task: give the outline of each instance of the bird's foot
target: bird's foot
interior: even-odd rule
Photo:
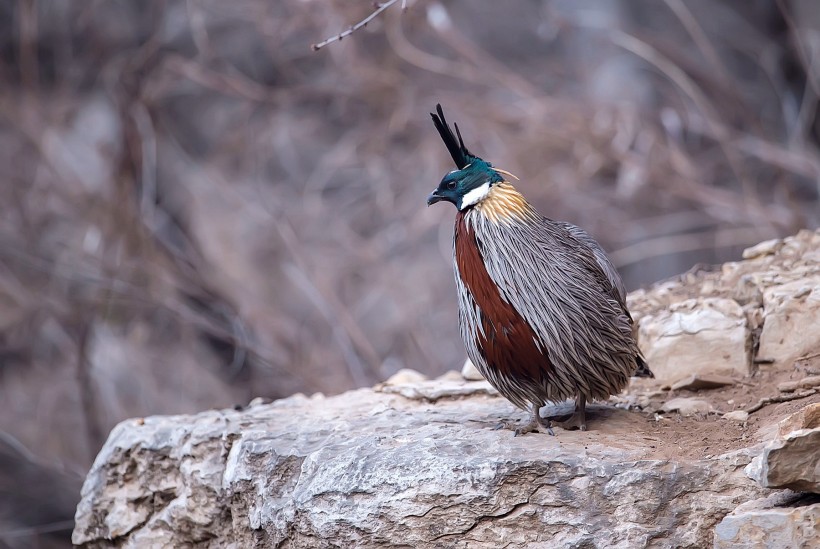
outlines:
[[[495,430],[504,429],[508,429],[513,430],[515,437],[523,435],[528,433],[541,431],[555,437],[555,434],[548,422],[540,417],[532,417],[525,425],[520,425],[515,422],[501,422],[495,426]]]
[[[587,430],[587,426],[584,414],[576,412],[567,419],[562,421],[551,420],[550,424],[558,426],[566,430],[576,430],[585,431]]]
[[[533,417],[529,422],[519,427],[514,429],[514,435],[515,437],[523,435],[532,432],[537,432],[541,424]]]
[[[495,426],[494,430],[508,429],[514,431],[514,436],[519,436],[531,432],[537,432],[539,425],[531,421],[521,427],[517,422],[510,422],[502,421]]]

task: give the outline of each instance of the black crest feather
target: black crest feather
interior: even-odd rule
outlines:
[[[461,169],[471,163],[473,156],[464,145],[458,126],[455,123],[455,128],[458,139],[456,141],[456,135],[454,135],[444,116],[441,105],[437,104],[436,109],[438,114],[430,113],[433,121],[441,137],[448,149],[458,169]]]

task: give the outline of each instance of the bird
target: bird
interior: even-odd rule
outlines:
[[[427,207],[446,200],[457,208],[453,241],[453,263],[458,299],[460,332],[468,356],[487,381],[514,406],[530,412],[529,422],[520,426],[506,421],[498,426],[513,429],[516,436],[540,430],[553,434],[552,425],[587,431],[586,402],[607,399],[625,389],[631,376],[654,377],[633,335],[633,320],[627,307],[625,285],[602,247],[586,231],[571,223],[553,220],[540,214],[510,182],[519,178],[468,152],[457,124],[453,134],[439,103],[431,117],[457,168],[446,174],[427,199]],[[575,398],[575,412],[562,421],[540,417],[540,408],[549,403],[558,403]]]

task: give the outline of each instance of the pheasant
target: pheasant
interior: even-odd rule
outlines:
[[[585,403],[619,393],[628,383],[630,376],[654,377],[640,351],[632,331],[633,320],[627,308],[625,286],[601,246],[580,227],[541,216],[507,179],[515,176],[468,152],[456,123],[456,138],[445,118],[440,104],[431,116],[458,169],[448,173],[427,199],[428,206],[441,201],[451,202],[457,209],[454,234],[454,269],[458,296],[460,332],[470,359],[491,385],[518,408],[531,411],[530,421],[520,427],[504,423],[519,435],[543,428],[552,435],[551,420],[540,417],[541,406],[575,398],[575,411],[569,419],[554,423],[568,429],[587,430]]]

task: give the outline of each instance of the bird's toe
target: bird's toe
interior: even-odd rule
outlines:
[[[587,426],[585,418],[581,418],[578,414],[574,414],[568,419],[561,421],[550,421],[551,425],[555,425],[560,427],[566,430],[574,430],[587,431]]]
[[[529,424],[528,425],[514,429],[514,437],[516,437],[529,433],[533,432],[537,432],[538,430],[537,426]]]

